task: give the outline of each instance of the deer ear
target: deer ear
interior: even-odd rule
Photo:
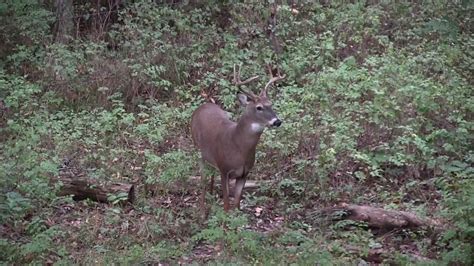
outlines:
[[[252,102],[252,100],[248,95],[240,93],[239,95],[238,93],[238,97],[240,102],[242,106],[246,106],[248,105],[251,100]]]

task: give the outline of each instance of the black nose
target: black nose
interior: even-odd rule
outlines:
[[[273,126],[279,127],[282,123],[283,122],[279,119],[277,119],[273,124]]]

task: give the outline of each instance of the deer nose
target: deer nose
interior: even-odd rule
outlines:
[[[283,122],[279,119],[276,119],[273,124],[273,126],[279,127],[282,123]]]

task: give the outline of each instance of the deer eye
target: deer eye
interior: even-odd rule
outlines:
[[[262,106],[258,106],[255,108],[259,111],[262,111],[263,109],[263,107]]]

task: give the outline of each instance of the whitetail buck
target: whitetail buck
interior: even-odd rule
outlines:
[[[245,107],[245,111],[237,123],[230,120],[228,114],[217,105],[212,103],[206,103],[199,107],[192,115],[191,127],[192,137],[201,154],[201,183],[202,187],[201,206],[203,211],[206,192],[206,179],[204,175],[204,164],[207,163],[220,171],[223,194],[224,210],[229,211],[229,180],[235,178],[236,180],[234,191],[235,207],[240,209],[240,201],[247,176],[255,161],[256,146],[265,127],[279,127],[282,123],[272,108],[272,104],[267,97],[267,89],[275,82],[286,77],[278,72],[278,76],[273,76],[271,67],[269,68],[271,78],[258,95],[239,87],[242,93],[238,95],[241,104]],[[256,80],[258,76],[252,77],[244,81],[240,81],[240,66],[236,72],[236,66],[234,66],[234,84],[240,86]],[[213,176],[211,182],[211,191],[213,184]]]

